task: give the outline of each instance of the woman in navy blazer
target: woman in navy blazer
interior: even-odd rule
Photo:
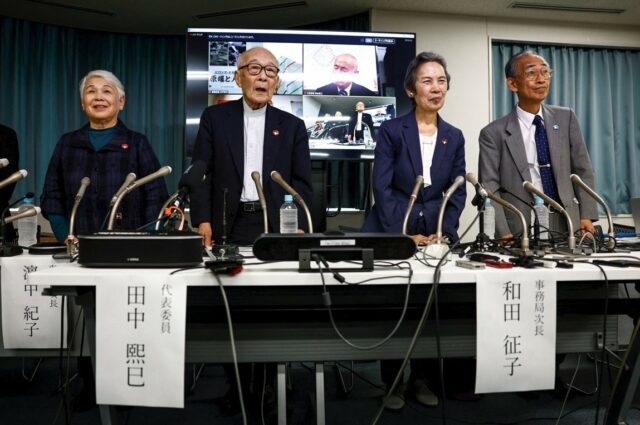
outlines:
[[[438,212],[443,199],[443,194],[452,184],[456,177],[465,175],[464,137],[461,131],[444,121],[438,113],[444,104],[450,81],[444,58],[434,53],[422,52],[409,64],[404,82],[405,91],[416,107],[409,114],[387,121],[380,126],[375,153],[372,181],[375,203],[362,228],[363,232],[401,232],[403,220],[417,175],[423,175],[426,184],[421,188],[408,220],[407,232],[417,244],[425,244],[436,239]],[[458,240],[459,218],[466,200],[466,190],[464,185],[455,191],[446,206],[443,225],[443,236],[452,241]],[[422,405],[437,406],[438,398],[428,389],[425,377],[428,362],[411,360],[410,391]],[[381,361],[381,378],[389,388],[402,362],[394,360]],[[399,385],[386,401],[385,407],[391,410],[401,409],[404,405],[404,385]]]
[[[375,153],[372,181],[375,203],[362,228],[363,232],[401,232],[404,216],[417,175],[425,177],[425,187],[421,188],[408,220],[407,232],[419,245],[435,239],[438,212],[445,192],[457,176],[465,176],[464,138],[461,131],[444,121],[438,113],[444,103],[450,80],[444,58],[434,53],[422,52],[410,63],[403,86],[416,107],[409,114],[384,122],[380,128]],[[446,206],[443,225],[443,233],[451,242],[458,239],[459,218],[466,200],[466,190],[463,184],[452,196]],[[431,164],[425,174],[423,164]]]

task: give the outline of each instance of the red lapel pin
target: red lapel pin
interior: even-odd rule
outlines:
[[[278,129],[274,129],[272,132],[272,133],[274,136],[278,136],[280,133]]]
[[[442,139],[441,143],[445,145],[449,142],[448,141],[445,137],[445,139]]]
[[[129,145],[125,143],[126,144],[121,144],[121,148],[125,150],[129,148]]]

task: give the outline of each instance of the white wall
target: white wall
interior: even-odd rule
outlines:
[[[417,51],[434,51],[443,55],[447,61],[449,71],[452,77],[451,89],[441,114],[444,119],[462,130],[465,136],[467,170],[477,174],[478,156],[478,137],[480,130],[491,121],[491,87],[490,74],[491,52],[490,45],[492,39],[621,47],[640,47],[640,27],[600,26],[563,22],[520,21],[488,18],[380,10],[374,9],[371,15],[371,31],[415,32],[417,37]],[[474,188],[468,185],[467,205],[461,219],[461,231],[466,228],[475,215],[475,209],[470,204]],[[477,232],[477,225],[464,240],[473,240]],[[625,222],[619,218],[615,222]]]

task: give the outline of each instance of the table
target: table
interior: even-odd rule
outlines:
[[[319,273],[298,273],[296,263],[276,263],[252,265],[250,260],[238,276],[220,276],[226,290],[233,313],[238,359],[242,362],[265,362],[312,361],[318,363],[316,369],[318,406],[322,406],[322,362],[332,360],[365,360],[398,358],[404,356],[433,280],[433,269],[411,260],[414,272],[407,317],[395,337],[386,344],[374,350],[364,351],[353,349],[340,340],[331,326],[322,303],[322,283]],[[606,341],[602,340],[604,297],[602,275],[597,267],[577,263],[573,270],[557,269],[558,299],[557,353],[596,352],[604,345],[614,351],[617,347],[617,315],[638,312],[639,299],[618,299],[617,285],[640,280],[640,270],[605,267],[609,280],[609,315]],[[357,344],[368,345],[385,336],[398,318],[404,296],[406,281],[397,270],[387,270],[377,267],[373,273],[343,272],[347,281],[363,280],[372,277],[388,277],[359,285],[344,285],[325,274],[327,288],[332,294],[334,313],[341,331]],[[216,281],[209,270],[197,269],[180,272],[189,284],[186,359],[190,362],[231,362],[226,320]],[[448,263],[443,269],[439,297],[441,317],[441,350],[445,357],[469,357],[475,355],[475,284],[479,271],[462,269]],[[32,283],[51,285],[59,293],[77,294],[90,293],[103,277],[123,273],[123,269],[94,269],[76,266],[34,272],[30,277]],[[427,325],[414,351],[414,357],[436,357],[436,344],[432,326]],[[279,368],[279,422],[283,423],[283,398],[284,368]],[[84,307],[89,331],[95,322],[95,311],[89,303]],[[100,406],[103,424],[112,424],[112,419],[108,406]],[[89,348],[93,350],[96,335],[89,335]],[[324,423],[324,413],[318,408],[318,424]],[[518,269],[517,273],[536,273],[535,269]],[[135,273],[145,273],[145,269],[138,269]]]

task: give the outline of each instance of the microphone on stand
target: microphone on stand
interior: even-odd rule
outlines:
[[[531,204],[531,203],[526,201],[507,189],[502,186],[498,188],[498,192],[505,193],[510,195],[530,208],[534,215],[534,219],[533,228],[534,229],[533,236],[534,241],[540,241],[540,230],[541,232],[539,220],[538,213],[535,208]],[[549,229],[546,230],[549,231]]]
[[[67,254],[73,255],[77,251],[76,246],[73,241],[74,236],[74,226],[77,209],[86,191],[86,189],[90,184],[90,178],[86,176],[82,178],[80,186],[78,191],[75,197],[70,217],[69,224],[69,230],[67,239]]]
[[[224,261],[230,259],[235,259],[239,251],[238,246],[234,244],[227,244],[227,200],[228,188],[223,188],[223,200],[222,223],[222,227],[221,244],[216,244],[211,247],[211,253],[216,257],[216,261]]]
[[[582,251],[576,249],[576,242],[574,234],[573,224],[569,215],[565,209],[557,202],[548,196],[542,191],[535,187],[531,182],[527,181],[523,181],[523,185],[524,189],[539,196],[552,207],[557,211],[563,214],[566,220],[569,233],[568,240],[568,245],[569,253],[574,254],[581,254]],[[557,249],[560,251],[564,251],[563,249]]]
[[[110,206],[111,208],[115,204],[118,199],[131,183],[132,183],[136,180],[137,176],[135,173],[129,173],[125,178],[125,179],[120,187],[113,196],[110,202]]]
[[[463,176],[457,176],[454,180],[453,184],[445,191],[439,211],[436,234],[436,240],[427,244],[425,251],[426,255],[428,256],[427,263],[433,266],[438,264],[443,257],[449,252],[448,244],[442,241],[442,229],[445,209],[447,202],[452,195],[465,181]]]
[[[313,226],[311,218],[310,212],[304,200],[300,196],[282,177],[279,172],[273,170],[270,175],[272,179],[282,187],[287,193],[291,194],[294,200],[304,209],[306,216],[309,228],[309,233],[313,233]]]
[[[406,230],[409,217],[416,199],[417,199],[417,195],[420,189],[424,183],[424,179],[422,175],[418,175],[416,178],[414,187],[409,198],[409,202],[404,216],[402,228],[402,233],[406,235]]]
[[[526,220],[524,215],[520,210],[510,203],[484,188],[478,181],[476,177],[473,173],[467,173],[466,180],[476,187],[476,189],[486,195],[490,199],[505,208],[511,211],[520,218],[522,227],[521,250],[521,255],[526,256],[530,255],[529,246],[528,230]]]
[[[14,221],[21,220],[19,219],[35,216],[41,213],[41,209],[37,206],[32,206],[34,207],[29,207],[29,208],[8,217],[4,220],[4,224],[8,224]]]
[[[260,180],[260,174],[258,171],[252,171],[251,176],[255,184],[258,195],[259,201],[263,212],[264,232],[266,234],[268,234],[268,221],[266,201],[263,190]]]
[[[157,171],[139,179],[135,180],[121,191],[122,186],[117,193],[116,199],[111,208],[107,230],[112,232],[116,213],[120,203],[124,196],[136,188],[141,186],[151,181],[169,174],[173,171],[170,166],[164,166],[157,170]],[[125,182],[129,179],[132,173],[130,173],[125,180]]]
[[[187,204],[187,198],[195,188],[202,184],[206,177],[207,165],[205,161],[200,160],[196,160],[187,168],[181,177],[178,186],[179,189],[168,197],[164,204],[163,204],[155,221],[155,230],[159,230],[160,224],[162,219],[166,214],[166,210],[172,202],[177,207]]]
[[[607,217],[609,228],[608,232],[609,238],[607,244],[607,250],[613,251],[615,247],[615,236],[611,213],[609,208],[605,201],[590,187],[576,174],[571,174],[570,177],[571,181],[579,186],[590,196],[595,200],[602,205],[605,210]]]
[[[27,177],[28,173],[26,169],[22,169],[13,173],[8,177],[0,182],[0,189],[17,182],[21,180],[26,177]]]

